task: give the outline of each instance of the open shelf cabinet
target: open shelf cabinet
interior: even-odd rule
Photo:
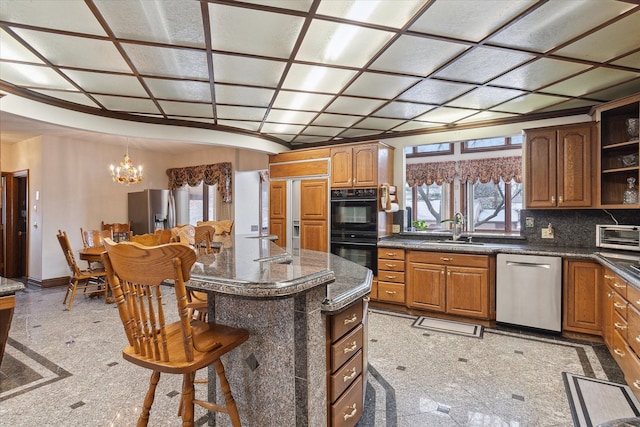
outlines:
[[[628,185],[627,179],[631,177],[636,179],[636,190],[640,183],[640,141],[637,137],[631,138],[627,131],[626,120],[632,118],[640,119],[640,93],[602,105],[594,109],[595,119],[599,125],[599,191],[600,206],[606,208],[622,208],[629,209],[640,208],[640,204],[623,204],[623,194]]]

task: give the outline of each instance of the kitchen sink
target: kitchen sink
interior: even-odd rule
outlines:
[[[444,245],[448,244],[457,245],[468,245],[479,246],[484,245],[484,243],[464,240],[457,240],[448,239],[444,240],[429,240],[423,241],[420,243],[427,245]]]

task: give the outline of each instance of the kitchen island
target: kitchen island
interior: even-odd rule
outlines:
[[[362,366],[350,389],[360,386],[362,391],[366,383],[366,348],[362,348],[366,330],[366,298],[370,291],[373,276],[371,270],[329,253],[301,250],[291,253],[276,245],[268,238],[248,236],[233,236],[232,243],[216,254],[200,256],[192,269],[187,287],[208,293],[208,317],[212,321],[249,330],[251,336],[247,342],[223,358],[226,373],[244,426],[291,425],[325,426],[332,410],[327,384],[331,363],[329,336],[333,319],[357,306],[361,315],[346,318],[345,323],[358,319],[351,327],[360,334],[358,353]],[[362,413],[362,393],[355,393],[359,400],[344,403],[346,409],[336,408],[332,409],[345,412],[350,425],[354,424]],[[215,380],[215,372],[209,371],[209,400],[219,402],[222,397]],[[228,417],[216,414],[216,425],[229,425]]]
[[[25,288],[24,284],[4,277],[0,277],[0,365],[1,365],[12,319],[16,301],[15,293]]]

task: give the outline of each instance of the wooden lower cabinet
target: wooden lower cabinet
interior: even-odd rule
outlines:
[[[377,291],[375,298],[380,301],[405,305],[406,294],[405,293],[405,250],[398,248],[378,248],[378,260],[377,264],[378,268],[377,277]]]
[[[366,314],[368,307],[368,300],[362,300],[329,317],[327,324],[327,402],[328,420],[329,426],[354,426],[359,420],[363,413],[364,397],[364,388],[366,384],[367,349],[366,344],[367,335]]]
[[[483,319],[495,319],[495,257],[488,255],[472,255],[466,254],[414,251],[407,251],[407,267],[406,280],[407,302],[408,307],[450,314]]]
[[[603,327],[602,322],[602,310],[601,306],[602,298],[601,284],[602,280],[602,268],[600,264],[588,261],[571,259],[565,259],[563,267],[563,299],[564,307],[563,330],[590,334],[601,335]]]

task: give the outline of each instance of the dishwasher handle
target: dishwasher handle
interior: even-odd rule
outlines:
[[[507,261],[506,264],[507,266],[528,267],[535,267],[549,269],[551,268],[551,264],[537,263],[520,262],[512,261]]]

